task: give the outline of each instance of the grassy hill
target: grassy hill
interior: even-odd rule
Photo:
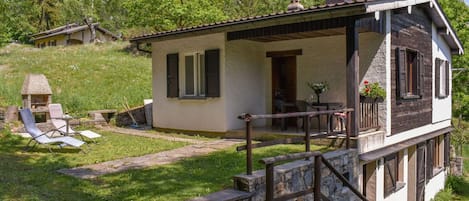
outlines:
[[[105,109],[122,109],[122,104],[126,96],[130,105],[134,106],[143,104],[143,99],[151,98],[151,59],[144,56],[136,56],[129,53],[124,50],[128,43],[123,42],[105,44],[62,47],[51,47],[40,49],[30,46],[13,44],[0,49],[0,106],[13,105],[21,106],[21,89],[26,73],[41,73],[47,77],[53,92],[52,100],[56,103],[62,103],[64,110],[76,115],[84,115],[88,110]]]

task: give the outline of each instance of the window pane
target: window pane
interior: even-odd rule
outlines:
[[[199,88],[199,94],[201,95],[205,95],[205,76],[205,58],[203,54],[200,54],[199,57],[199,84],[198,82]]]
[[[441,96],[445,96],[446,94],[445,95],[446,89],[446,75],[445,77],[446,73],[446,69],[445,62],[441,62],[439,67],[440,69],[440,78],[439,83],[440,87],[439,90],[440,88],[439,95]]]
[[[418,82],[417,84],[418,77],[418,73],[417,66],[418,68],[417,59],[417,53],[409,50],[408,49],[406,53],[407,55],[407,69],[406,67],[407,75],[407,85],[406,92],[411,95],[418,95],[417,92],[417,88]]]
[[[186,56],[185,59],[185,94],[188,95],[194,95],[194,56],[190,55],[192,56]]]

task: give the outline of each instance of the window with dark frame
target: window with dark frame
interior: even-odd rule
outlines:
[[[398,94],[400,99],[417,99],[422,97],[423,93],[424,71],[423,55],[418,51],[406,48],[400,47],[396,48],[397,82],[398,88],[397,86]]]
[[[178,54],[167,54],[167,98],[187,98],[196,97],[194,98],[203,97],[220,97],[220,56],[219,49],[214,49],[212,50],[207,50],[202,53],[187,54],[182,57],[181,68],[179,66],[179,58]],[[183,86],[180,94],[179,90],[179,83]],[[183,74],[178,74],[179,70],[181,70]],[[180,81],[179,76],[183,76]]]
[[[400,151],[389,155],[384,158],[384,196],[386,197],[395,192],[401,189],[405,186],[404,175],[404,160],[403,162],[404,155],[404,151],[402,150]]]

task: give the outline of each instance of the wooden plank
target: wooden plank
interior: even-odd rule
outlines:
[[[272,51],[266,52],[266,57],[278,57],[295,56],[301,55],[303,54],[302,49],[297,49],[293,50],[279,51]]]
[[[347,108],[353,108],[355,112],[352,112],[351,119],[352,123],[351,128],[351,136],[358,136],[359,132],[359,125],[360,121],[359,110],[359,88],[358,90],[359,82],[359,57],[358,53],[359,43],[359,38],[357,29],[355,25],[355,19],[347,24],[346,29],[346,50],[347,68],[346,72],[347,88]]]

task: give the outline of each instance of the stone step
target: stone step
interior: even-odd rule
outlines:
[[[219,191],[208,195],[203,197],[199,197],[189,200],[190,201],[234,201],[245,200],[251,197],[253,193],[231,189],[224,189],[226,190]]]

